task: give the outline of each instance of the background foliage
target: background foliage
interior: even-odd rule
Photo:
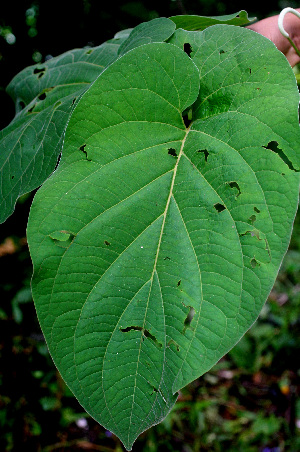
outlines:
[[[135,444],[133,451],[239,451],[258,451],[269,452],[296,451],[300,449],[299,425],[300,412],[298,355],[299,351],[300,263],[300,223],[298,214],[290,247],[275,285],[258,321],[237,346],[207,374],[183,390],[175,407],[163,423],[142,435]],[[20,198],[15,214],[0,229],[0,360],[0,450],[9,451],[29,450],[34,451],[121,451],[122,447],[117,439],[89,418],[63,383],[48,354],[36,316],[30,292],[30,281],[32,269],[25,236],[27,218],[33,194]],[[56,1],[51,2],[33,1],[7,2],[0,7],[0,99],[1,105],[0,128],[6,126],[14,116],[13,105],[3,89],[15,74],[25,67],[73,48],[99,44],[108,39],[121,29],[136,26],[139,22],[161,16],[188,13],[207,15],[230,14],[243,8],[260,19],[287,6],[299,6],[293,2],[238,2],[214,2],[209,0],[187,1],[158,1],[130,2],[106,3],[90,0]]]

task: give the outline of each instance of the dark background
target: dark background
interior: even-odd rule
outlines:
[[[133,451],[232,452],[279,452],[300,450],[299,350],[300,266],[300,224],[298,216],[289,250],[276,283],[259,319],[238,345],[209,372],[183,390],[175,407],[163,423],[143,434],[134,445]],[[87,415],[63,383],[50,358],[37,320],[30,292],[31,264],[26,241],[26,225],[33,194],[23,195],[18,203],[15,214],[0,228],[0,451],[39,451],[43,452],[62,451],[123,451],[117,438],[100,426]],[[14,116],[14,106],[4,89],[15,74],[29,65],[44,61],[49,55],[56,56],[73,48],[99,44],[113,37],[116,32],[156,17],[180,14],[218,15],[229,14],[245,9],[250,15],[260,19],[278,12],[286,6],[299,7],[297,2],[228,1],[194,0],[147,0],[143,2],[81,0],[65,1],[61,0],[17,1],[1,1],[0,15],[0,129],[6,126]]]

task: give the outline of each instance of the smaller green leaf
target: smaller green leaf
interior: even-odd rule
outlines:
[[[120,46],[118,53],[122,55],[132,49],[144,44],[158,42],[163,42],[167,40],[174,32],[176,28],[174,22],[169,19],[163,17],[154,19],[148,22],[142,23],[133,29],[129,36]]]
[[[189,31],[200,31],[212,25],[221,24],[233,25],[240,26],[246,25],[254,21],[257,18],[249,18],[247,11],[242,10],[237,13],[229,15],[206,17],[205,16],[189,15],[173,16],[169,18],[176,24],[176,28],[182,28]]]
[[[44,63],[28,67],[15,76],[7,88],[8,93],[14,101],[16,106],[16,115],[12,122],[0,132],[0,145],[1,149],[0,160],[0,222],[4,222],[8,216],[12,214],[17,199],[23,194],[31,191],[43,183],[55,168],[62,146],[64,130],[74,107],[83,93],[104,69],[108,65],[117,58],[117,50],[123,39],[119,38],[116,42],[106,43],[94,48],[77,49],[67,52]]]

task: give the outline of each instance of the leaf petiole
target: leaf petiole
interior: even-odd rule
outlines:
[[[300,51],[284,28],[283,26],[283,22],[284,18],[287,13],[291,13],[295,15],[299,18],[300,18],[300,13],[296,10],[290,7],[286,7],[288,8],[284,8],[281,12],[278,19],[278,26],[281,33],[285,38],[287,38],[290,43],[296,52],[299,57],[300,55]]]

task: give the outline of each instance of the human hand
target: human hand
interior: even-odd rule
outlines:
[[[285,55],[289,62],[292,67],[300,62],[300,58],[293,47],[290,43],[288,39],[283,36],[280,31],[278,25],[278,20],[279,16],[277,15],[262,20],[246,27],[259,33],[272,41],[281,52]],[[300,19],[293,14],[289,13],[284,17],[284,28],[296,46],[300,49]],[[296,11],[300,12],[300,7]]]

